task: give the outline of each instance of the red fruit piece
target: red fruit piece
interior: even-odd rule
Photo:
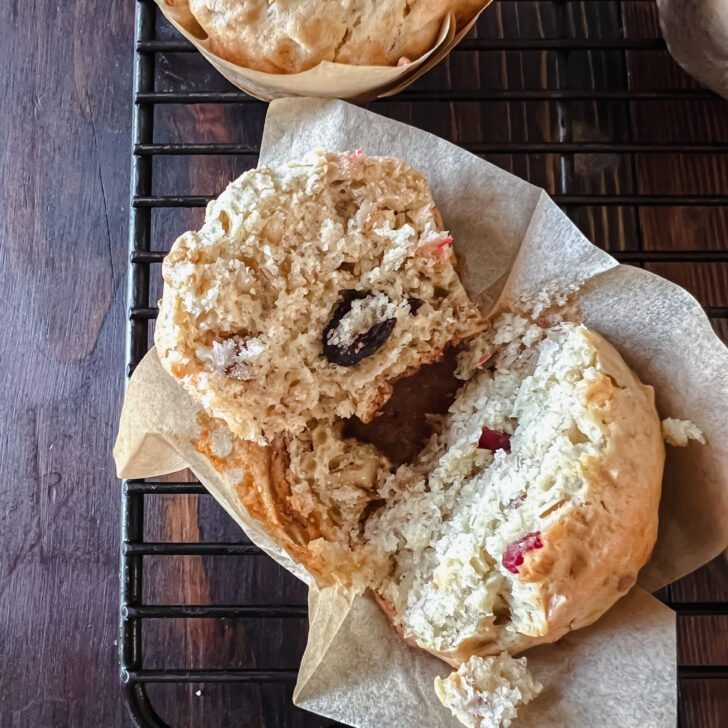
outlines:
[[[511,449],[510,444],[510,435],[501,431],[493,430],[487,427],[483,427],[481,435],[479,439],[478,447],[482,449],[486,449],[494,451],[501,449],[505,450],[506,453],[510,453]]]
[[[543,547],[543,543],[540,537],[540,531],[530,533],[508,545],[502,559],[502,563],[505,568],[512,573],[519,574],[518,566],[522,565],[524,560],[524,554],[535,549],[539,549]]]
[[[477,363],[476,366],[479,369],[491,358],[492,354],[488,353],[482,356]]]

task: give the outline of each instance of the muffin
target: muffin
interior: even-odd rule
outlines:
[[[390,397],[393,382],[440,358],[445,349],[482,330],[484,322],[459,281],[451,237],[444,228],[423,176],[397,159],[368,157],[360,152],[341,154],[313,152],[301,160],[274,169],[260,168],[245,173],[209,204],[201,231],[184,233],[174,244],[163,265],[164,287],[154,339],[161,363],[214,416],[223,419],[236,436],[265,446],[279,435],[296,436],[313,422],[330,423],[354,416],[367,423]]]
[[[473,0],[387,0],[376,2],[369,0],[238,0],[177,0],[173,3],[178,12],[188,10],[207,38],[208,47],[216,55],[239,66],[268,73],[287,74],[305,71],[325,61],[356,65],[392,65],[416,59],[433,46],[444,19],[451,11],[459,24],[469,21],[484,5]]]
[[[512,314],[502,316],[461,358],[466,372],[472,371],[473,360],[480,365],[453,403],[440,435],[434,438],[414,466],[401,468],[380,493],[385,503],[367,524],[365,538],[370,548],[390,554],[390,569],[376,589],[382,605],[404,637],[457,667],[473,655],[514,654],[534,645],[557,640],[568,631],[591,624],[634,584],[656,541],[664,446],[652,388],[642,384],[611,345],[584,325],[562,322],[546,326]]]
[[[403,638],[457,667],[475,656],[516,654],[532,646],[555,641],[569,631],[590,625],[634,585],[639,570],[647,561],[656,538],[664,448],[652,387],[642,384],[614,348],[599,335],[580,324],[507,313],[498,317],[488,331],[472,339],[459,356],[459,375],[466,378],[445,415],[433,417],[435,432],[413,461],[398,465],[361,434],[353,438],[345,422],[313,422],[296,435],[279,435],[268,448],[237,440],[232,452],[247,452],[250,471],[238,485],[238,496],[276,541],[313,574],[319,583],[370,588]],[[401,405],[402,431],[411,410]]]

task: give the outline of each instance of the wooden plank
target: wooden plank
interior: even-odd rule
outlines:
[[[679,688],[682,699],[683,713],[683,721],[681,725],[687,728],[724,728],[726,715],[728,715],[728,680],[721,679],[717,680],[681,680]]]
[[[675,206],[665,207],[644,207],[640,209],[639,218],[642,225],[644,246],[644,250],[726,250],[725,232],[728,228],[728,209],[725,207]]]
[[[697,154],[683,153],[663,154],[636,154],[637,190],[639,194],[694,195],[724,194],[728,187],[728,154]],[[726,104],[726,116],[728,120],[728,104]]]
[[[1,726],[129,726],[120,686],[117,657],[119,514],[120,493],[110,456],[123,389],[126,248],[133,2],[114,0],[102,4],[80,0],[73,3],[1,3],[0,94],[2,101],[0,149],[2,229],[0,249],[0,288],[3,292],[3,333],[0,350],[3,372],[0,407],[5,415],[0,447],[5,487],[0,488],[0,515],[3,547],[0,551],[0,639],[3,657],[0,720]]]
[[[565,157],[563,193],[629,194],[633,192],[633,155],[615,152],[602,154],[576,154]],[[625,102],[573,101],[561,104],[565,131],[561,138],[566,141],[581,142],[631,142],[631,131],[626,122],[626,106]],[[575,50],[561,55],[561,88],[621,90],[628,86],[624,55],[619,51]],[[636,249],[640,243],[635,208],[629,207],[576,206],[565,209],[571,218],[594,243],[608,250]],[[565,3],[565,24],[570,30],[563,35],[579,38],[619,39],[621,35],[619,4],[614,2],[586,3]]]
[[[624,36],[628,38],[661,38],[655,0],[623,0],[621,4],[621,11],[623,20]]]
[[[682,616],[678,618],[677,627],[678,651],[681,665],[723,665],[728,651],[728,616]]]
[[[670,598],[679,602],[709,602],[713,601],[722,602],[728,602],[728,556],[721,555],[696,571],[671,585],[670,590]]]
[[[647,263],[645,268],[682,286],[695,296],[703,306],[723,306],[728,305],[728,264],[724,263]]]
[[[728,319],[724,318],[719,319],[712,319],[711,324],[713,328],[716,333],[722,340],[728,346]]]

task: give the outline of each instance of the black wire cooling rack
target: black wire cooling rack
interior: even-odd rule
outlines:
[[[384,113],[403,103],[417,110],[406,119],[416,124],[429,107],[450,115],[451,129],[477,106],[506,102],[544,102],[555,111],[557,139],[488,139],[463,145],[495,162],[505,158],[516,172],[543,186],[539,174],[517,160],[555,158],[552,197],[584,228],[598,238],[604,230],[580,215],[580,211],[598,208],[611,227],[622,226],[632,243],[605,247],[622,262],[639,265],[672,263],[715,264],[728,263],[728,249],[662,250],[643,247],[641,210],[728,207],[728,195],[712,192],[697,194],[639,193],[634,171],[636,155],[667,154],[719,154],[728,152],[725,142],[712,141],[709,136],[688,144],[667,140],[657,142],[633,139],[629,123],[633,102],[712,101],[717,97],[687,82],[656,89],[634,88],[623,60],[627,53],[664,53],[665,45],[656,32],[641,38],[625,31],[623,11],[629,0],[550,0],[551,16],[564,24],[563,37],[522,38],[522,29],[503,26],[491,34],[478,32],[462,42],[452,55],[454,65],[461,58],[482,52],[539,53],[555,57],[554,73],[541,88],[510,88],[508,83],[481,80],[471,88],[433,87],[421,82],[390,100],[375,102],[371,107]],[[305,618],[307,609],[300,604],[227,603],[200,605],[145,604],[143,585],[145,560],[166,556],[244,556],[259,553],[248,541],[159,542],[145,540],[145,500],[167,495],[192,496],[207,493],[199,483],[131,480],[122,483],[120,650],[121,677],[135,724],[147,728],[170,728],[154,706],[147,688],[152,684],[241,684],[294,684],[296,670],[249,667],[202,669],[147,668],[142,632],[149,620],[211,619],[218,620],[247,619],[254,626],[271,619]],[[158,28],[164,24],[152,0],[136,0],[133,141],[129,243],[127,379],[149,348],[151,325],[158,312],[151,299],[158,287],[161,261],[167,251],[153,247],[153,212],[169,208],[202,208],[211,196],[155,192],[155,160],[171,155],[243,155],[254,163],[258,148],[250,143],[155,141],[155,117],[162,105],[241,105],[244,111],[261,117],[262,103],[222,83],[222,90],[194,90],[181,83],[181,90],[159,90],[156,82],[158,66],[168,54],[194,54],[192,46],[168,31],[158,38]],[[626,182],[620,188],[574,189],[579,155],[602,155],[630,160]],[[597,113],[615,117],[613,138],[578,138],[568,120],[570,103],[594,103]],[[576,62],[593,63],[590,55],[602,52],[614,60],[624,81],[622,88],[589,86],[568,60],[581,53]],[[617,30],[608,37],[582,37],[566,7],[579,5],[582,18],[600,4]],[[675,601],[669,586],[658,595],[682,616],[728,616],[728,603]],[[692,664],[678,666],[679,686],[728,678],[727,666]],[[301,718],[287,717],[289,701],[272,719],[259,715],[254,723],[246,716],[231,716],[231,725],[299,727]],[[716,328],[725,334],[728,305],[705,307]],[[684,699],[679,698],[681,728],[703,728],[692,720],[688,723]],[[181,230],[173,230],[160,245],[167,245]],[[317,726],[334,726],[334,722],[317,719]],[[529,0],[499,0],[506,5]],[[650,4],[641,0],[635,6]]]

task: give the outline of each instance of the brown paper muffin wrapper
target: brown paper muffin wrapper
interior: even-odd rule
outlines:
[[[240,66],[223,59],[211,51],[208,40],[190,12],[185,2],[175,3],[170,0],[155,0],[168,21],[226,78],[234,85],[250,95],[265,101],[270,101],[277,98],[300,96],[343,99],[360,103],[365,103],[377,97],[391,95],[399,92],[443,59],[473,26],[479,15],[492,0],[485,0],[480,10],[466,23],[458,26],[452,13],[445,16],[437,38],[432,48],[406,66],[362,66],[325,61],[304,72],[288,74],[265,73]]]
[[[265,126],[260,165],[276,165],[318,149],[345,151],[361,147],[366,154],[398,156],[425,175],[448,228],[453,233],[463,284],[486,313],[501,302],[579,288],[573,298],[586,324],[611,340],[644,382],[654,385],[660,415],[693,420],[705,434],[706,445],[693,442],[685,448],[668,447],[657,546],[635,589],[592,626],[567,635],[557,643],[526,652],[533,674],[546,687],[540,698],[520,709],[513,728],[623,728],[627,727],[674,728],[676,721],[676,654],[674,613],[647,593],[677,579],[713,558],[728,546],[728,351],[715,335],[698,302],[683,289],[644,270],[618,264],[611,256],[591,244],[543,191],[433,135],[339,101],[284,99],[271,104]],[[310,633],[294,696],[297,705],[361,728],[404,726],[451,728],[459,725],[435,697],[433,677],[449,673],[448,665],[404,643],[368,595],[309,585]],[[153,349],[136,369],[128,389],[114,453],[120,478],[150,477],[189,467],[256,544],[300,578],[311,584],[307,571],[269,537],[262,525],[245,510],[235,490],[243,475],[236,466],[222,467],[195,447],[200,438],[201,407],[163,370]],[[216,435],[226,437],[224,425]]]

